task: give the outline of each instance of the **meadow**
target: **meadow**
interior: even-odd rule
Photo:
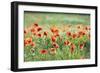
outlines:
[[[91,31],[90,24],[90,15],[86,14],[75,14],[69,13],[54,13],[34,12],[24,12],[24,51],[24,60],[25,62],[40,61],[46,61],[63,60],[68,60],[85,59],[89,59],[90,57],[90,29]]]

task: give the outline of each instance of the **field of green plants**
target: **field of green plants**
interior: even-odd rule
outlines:
[[[67,14],[59,13],[42,13],[28,12],[24,12],[24,60],[25,62],[34,61],[42,61],[63,60],[67,60],[84,59],[89,59],[90,57],[90,24],[90,15],[86,14],[77,14],[65,13]]]

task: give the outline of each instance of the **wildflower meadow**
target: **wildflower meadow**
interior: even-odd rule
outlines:
[[[90,24],[90,16],[89,14],[85,14],[67,13],[53,13],[47,12],[49,13],[41,12],[24,12],[24,45],[24,60],[25,62],[40,61],[46,61],[63,60],[68,60],[85,59],[89,59],[90,57],[90,35],[91,37],[90,32],[91,31]]]

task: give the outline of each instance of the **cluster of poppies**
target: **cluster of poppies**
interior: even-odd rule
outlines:
[[[85,44],[86,44],[87,39],[90,40],[90,33],[86,33],[89,31],[90,31],[90,27],[86,27],[88,26],[84,27],[83,31],[80,26],[77,26],[77,28],[79,31],[75,33],[68,32],[66,33],[67,37],[74,39],[75,39],[79,38],[77,39],[81,38],[79,39],[83,38],[85,36],[88,38],[86,39],[82,42],[80,44],[80,39],[79,41],[79,48],[82,50],[83,49]],[[68,40],[67,40],[63,43],[68,46],[69,45],[70,45],[70,49],[73,54],[74,49],[76,48],[75,44],[71,42]],[[81,30],[80,31],[80,29],[81,29]]]
[[[73,27],[70,26],[69,28],[71,29],[75,28],[77,30],[73,32],[71,30],[65,31],[64,32],[59,30],[60,28],[55,27],[57,26],[53,27],[48,28],[48,29],[47,31],[43,29],[43,26],[38,25],[40,24],[35,23],[33,24],[29,27],[26,29],[25,27],[24,34],[25,38],[24,39],[24,46],[26,47],[31,46],[30,50],[31,50],[32,53],[35,53],[35,49],[37,46],[37,44],[41,46],[41,44],[39,44],[35,41],[38,40],[40,38],[48,38],[51,40],[49,41],[51,44],[51,46],[46,49],[44,48],[39,48],[37,52],[40,54],[45,55],[47,54],[54,55],[57,53],[57,49],[60,49],[60,44],[59,45],[57,41],[59,40],[58,39],[58,37],[60,41],[58,41],[64,44],[62,45],[66,47],[67,45],[70,49],[70,53],[74,53],[75,49],[79,47],[81,49],[79,50],[84,50],[84,47],[88,39],[89,41],[90,39],[90,26],[76,25]],[[78,39],[78,44],[76,45],[73,41],[76,39]],[[66,39],[63,39],[63,37],[61,34],[61,33],[65,33],[65,36],[64,37],[66,37]],[[80,43],[81,39],[83,39],[84,35],[87,39],[85,39],[81,42]],[[50,43],[45,43],[45,47],[46,46]],[[35,38],[37,40],[32,40]]]

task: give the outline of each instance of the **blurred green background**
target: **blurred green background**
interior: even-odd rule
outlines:
[[[83,14],[69,13],[57,13],[43,12],[29,12],[25,11],[24,14],[24,23],[25,27],[29,26],[33,23],[38,23],[40,25],[46,25],[44,24],[49,25],[58,25],[63,24],[61,25],[70,24],[82,24],[89,25],[90,23],[90,14]]]

